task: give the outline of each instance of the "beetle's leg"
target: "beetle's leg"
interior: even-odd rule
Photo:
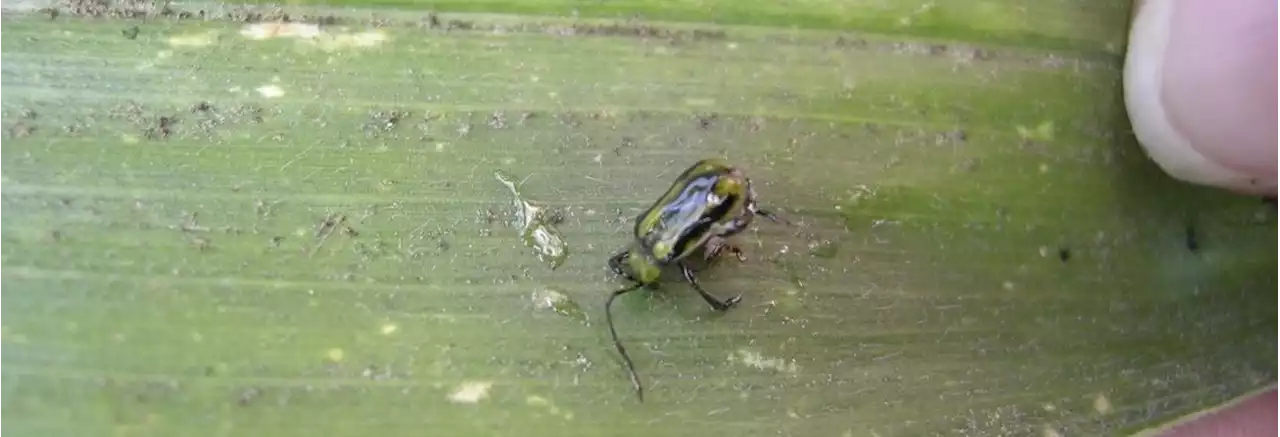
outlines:
[[[764,217],[776,223],[789,224],[791,223],[783,218],[768,210],[762,209],[755,209],[754,214]]]
[[[705,244],[705,255],[704,259],[711,261],[717,258],[726,248],[727,243],[721,237],[711,236]]]
[[[709,261],[716,258],[726,250],[733,254],[741,262],[747,261],[745,254],[741,248],[722,237],[713,236],[709,238],[706,244],[706,259]]]
[[[682,272],[686,280],[712,308],[718,311],[723,311],[727,310],[741,301],[741,294],[732,298],[722,301],[705,291],[699,284],[694,276],[693,272],[686,263],[682,262],[680,264]]]
[[[754,189],[751,189],[747,205],[747,208],[752,214],[762,216],[776,223],[780,223],[791,224],[788,220],[782,218],[769,210],[759,208]]]

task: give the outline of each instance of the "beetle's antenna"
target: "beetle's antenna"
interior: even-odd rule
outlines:
[[[640,402],[643,402],[643,389],[633,363],[622,344],[619,340],[612,320],[611,309],[612,303],[616,297],[640,288],[644,285],[640,283],[636,283],[635,285],[615,291],[610,295],[606,302],[606,318],[614,345],[622,357],[628,369],[632,383]]]

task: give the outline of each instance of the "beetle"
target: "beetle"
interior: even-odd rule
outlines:
[[[639,400],[643,403],[643,389],[633,363],[617,335],[611,315],[611,305],[616,297],[641,288],[657,289],[662,270],[673,265],[678,266],[686,282],[716,311],[726,311],[741,301],[741,294],[723,300],[712,295],[701,287],[688,263],[694,253],[701,248],[706,261],[711,261],[726,253],[731,253],[742,263],[747,258],[739,247],[729,242],[728,238],[745,230],[758,215],[777,223],[790,223],[770,211],[759,208],[751,180],[738,168],[720,158],[709,158],[696,162],[679,175],[665,193],[635,219],[632,243],[608,259],[608,266],[615,273],[633,282],[630,286],[614,291],[607,299],[605,305],[606,319],[614,345],[626,365]]]

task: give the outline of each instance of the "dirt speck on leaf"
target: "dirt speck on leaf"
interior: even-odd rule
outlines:
[[[395,110],[377,110],[369,113],[367,120],[364,125],[363,129],[366,134],[370,136],[377,136],[392,131],[404,120],[412,115],[407,111]]]
[[[200,252],[204,252],[212,249],[212,242],[210,239],[203,237],[196,236],[190,238],[190,243],[197,248]]]
[[[471,22],[459,20],[449,20],[447,25],[446,30],[471,30],[475,25]]]
[[[436,12],[431,12],[423,19],[424,27],[431,29],[437,29],[443,26]]]
[[[213,108],[209,102],[205,101],[201,101],[192,105],[191,112],[204,112],[211,111]]]
[[[940,142],[956,144],[962,144],[967,142],[967,134],[965,130],[961,129],[955,129],[942,134],[941,133]]]
[[[32,135],[36,131],[36,126],[27,123],[23,121],[18,121],[8,128],[8,136],[11,138],[21,138]]]
[[[256,387],[250,387],[241,391],[237,397],[236,403],[240,406],[247,406],[262,395],[262,390]]]
[[[169,1],[165,0],[65,0],[59,4],[59,9],[72,15],[99,17],[126,18],[139,18],[176,15],[175,11],[170,8]]]
[[[752,367],[763,370],[772,370],[784,373],[795,374],[799,368],[794,359],[790,360],[774,357],[767,357],[758,352],[745,349],[740,349],[727,357],[730,362],[737,362]]]
[[[313,256],[335,232],[338,227],[344,225],[347,220],[346,216],[342,214],[330,214],[318,224],[314,237],[316,241],[309,252],[307,256]]]
[[[151,139],[166,139],[174,133],[174,128],[178,121],[176,117],[170,116],[158,116],[152,126],[151,126],[144,130],[144,136]]]
[[[713,113],[711,114],[699,114],[695,116],[695,120],[699,128],[705,130],[709,128],[712,124],[718,117],[718,115]]]
[[[507,124],[505,114],[503,111],[494,111],[490,116],[487,123],[489,127],[496,129],[503,129],[507,127]]]
[[[33,134],[38,129],[34,123],[38,117],[38,113],[30,109],[24,109],[19,116],[19,120],[12,124],[7,131],[9,137],[14,138],[22,138]]]
[[[1184,244],[1187,250],[1193,253],[1199,251],[1201,245],[1200,242],[1199,232],[1197,231],[1197,227],[1193,224],[1187,224],[1184,228]]]
[[[809,254],[815,257],[827,259],[834,258],[838,252],[840,246],[836,242],[829,240],[822,240],[818,241],[812,241],[808,244],[809,250]]]
[[[669,29],[651,25],[632,23],[588,24],[582,23],[570,25],[554,25],[545,27],[543,32],[559,36],[593,36],[626,37],[648,39],[663,39],[671,42],[684,41],[722,40],[726,38],[726,33],[719,30],[711,30],[697,29],[691,30]]]

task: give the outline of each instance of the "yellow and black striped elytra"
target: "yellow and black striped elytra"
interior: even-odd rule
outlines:
[[[747,261],[742,250],[729,242],[728,238],[746,229],[758,214],[780,224],[785,221],[773,213],[759,208],[751,182],[741,170],[720,159],[713,158],[698,161],[681,173],[663,195],[637,217],[633,230],[633,240],[628,247],[612,256],[607,263],[611,270],[633,282],[631,286],[613,292],[606,301],[606,318],[615,347],[625,362],[638,397],[643,403],[643,389],[633,363],[617,336],[611,316],[611,304],[616,297],[641,288],[656,289],[663,269],[672,265],[678,266],[685,279],[714,310],[725,311],[741,301],[741,295],[722,300],[704,291],[687,262],[692,254],[702,248],[706,260],[712,260],[726,251],[733,254],[740,261]]]

